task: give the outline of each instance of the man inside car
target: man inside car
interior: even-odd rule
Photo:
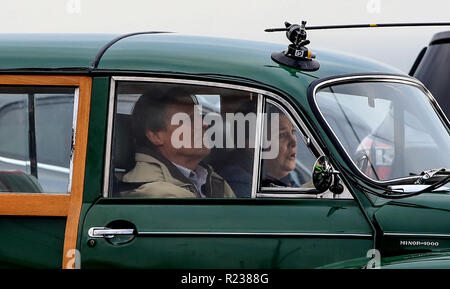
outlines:
[[[185,132],[179,136],[180,143],[186,143],[183,138],[191,139],[191,145],[179,147],[174,143],[172,136],[175,131],[180,128],[180,124],[173,124],[171,120],[178,113],[186,113],[192,120],[197,112],[194,107],[196,103],[195,98],[183,89],[178,88],[166,91],[154,90],[141,96],[134,106],[133,113],[133,132],[136,144],[135,167],[123,177],[122,182],[134,186],[134,189],[122,192],[122,196],[133,197],[172,198],[234,198],[235,196],[231,188],[224,179],[220,176],[208,165],[201,161],[211,152],[201,140],[201,146],[195,146],[196,138],[202,137],[206,129],[206,125],[202,122],[195,127],[195,121],[189,132]],[[200,130],[201,134],[194,134],[195,129]]]

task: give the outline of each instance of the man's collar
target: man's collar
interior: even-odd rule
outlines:
[[[136,153],[141,153],[149,155],[153,157],[165,165],[168,169],[171,175],[181,181],[185,182],[192,183],[189,179],[189,178],[184,175],[175,165],[174,163],[173,163],[165,157],[157,150],[153,148],[149,147],[142,146],[138,146],[136,149]],[[201,161],[199,165],[200,165],[206,170],[208,175],[212,173],[212,168],[207,164],[202,162]]]
[[[166,166],[172,176],[173,177],[185,183],[193,183],[189,180],[190,179],[183,174],[182,174],[180,170],[170,161],[157,151],[157,150],[150,147],[148,147],[140,146],[136,148],[136,153],[140,153],[152,156],[153,157],[157,160],[159,161]]]

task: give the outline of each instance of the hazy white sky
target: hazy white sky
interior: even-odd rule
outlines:
[[[0,33],[123,33],[154,30],[174,31],[185,34],[226,37],[282,43],[288,43],[283,33],[266,33],[262,30],[271,27],[282,27],[284,22],[299,23],[304,19],[311,25],[407,22],[450,22],[450,0],[327,0],[306,1],[302,0],[179,0],[121,0],[1,0],[0,19]],[[426,28],[389,28],[313,31],[308,33],[311,42],[310,49],[321,48],[346,51],[386,62],[407,72],[421,48],[427,44],[435,32],[450,30],[450,26]]]

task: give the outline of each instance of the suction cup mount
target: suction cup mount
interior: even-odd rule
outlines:
[[[306,27],[306,21],[302,21],[302,25],[295,24],[291,24],[285,21],[285,28],[273,28],[264,30],[267,32],[273,32],[286,31],[286,36],[291,43],[285,51],[272,53],[271,58],[277,63],[301,70],[308,71],[314,71],[319,69],[320,65],[317,61],[312,58],[315,58],[315,54],[310,51],[306,46],[311,42],[305,38],[307,38]]]

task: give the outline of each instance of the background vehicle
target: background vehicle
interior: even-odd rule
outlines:
[[[428,46],[423,48],[419,54],[409,73],[411,75],[422,81],[425,85],[432,93],[449,119],[450,113],[450,89],[449,85],[450,73],[450,31],[445,31],[435,34],[432,38]]]

